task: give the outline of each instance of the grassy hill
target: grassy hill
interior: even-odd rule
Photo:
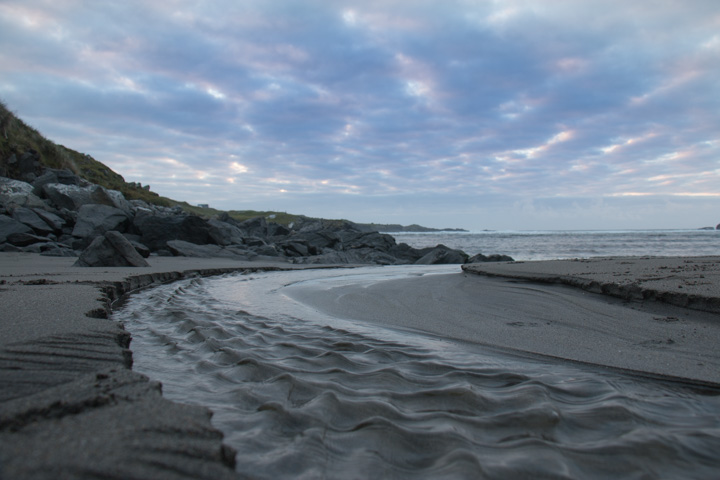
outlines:
[[[122,176],[89,155],[81,153],[50,141],[34,128],[28,125],[19,118],[0,100],[0,175],[17,178],[16,167],[8,161],[14,154],[17,159],[30,150],[36,151],[43,165],[50,168],[67,169],[92,183],[100,185],[106,188],[120,191],[129,200],[137,199],[160,206],[179,206],[190,213],[206,217],[210,217],[220,214],[220,210],[193,206],[185,202],[163,197],[133,182],[126,182]],[[271,217],[275,223],[287,224],[305,217],[281,212],[245,210],[227,212],[230,216],[240,221],[260,216]]]

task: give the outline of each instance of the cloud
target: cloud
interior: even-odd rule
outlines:
[[[376,205],[375,214],[397,211],[419,223],[434,203],[464,211],[468,203],[481,208],[504,198],[507,211],[529,212],[523,205],[548,205],[534,213],[550,216],[550,210],[569,212],[550,199],[584,198],[594,209],[641,196],[702,202],[716,198],[720,141],[720,60],[717,33],[720,11],[715,2],[669,3],[653,6],[616,1],[482,1],[302,2],[220,1],[202,5],[182,0],[167,3],[7,0],[0,5],[0,42],[14,47],[0,52],[4,72],[0,84],[0,97],[29,122],[60,143],[88,152],[131,180],[147,183],[164,195],[227,208],[288,209],[319,216],[360,216],[363,204]],[[653,217],[662,225],[701,223],[700,210],[689,211],[670,220],[660,207]],[[581,220],[566,216],[568,229]]]

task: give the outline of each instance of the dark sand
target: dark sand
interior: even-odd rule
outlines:
[[[466,265],[463,272],[446,275],[430,275],[381,282],[370,286],[347,286],[323,290],[295,287],[292,295],[295,299],[334,316],[414,329],[454,339],[569,360],[695,383],[720,385],[720,317],[716,303],[720,274],[717,258],[675,259],[615,259]],[[688,305],[710,311],[677,306]]]
[[[136,288],[196,275],[209,275],[252,268],[293,268],[288,264],[236,262],[225,259],[151,258],[149,268],[72,268],[75,259],[4,253],[0,257],[0,478],[237,478],[231,467],[233,454],[222,446],[222,435],[209,424],[209,410],[176,404],[161,398],[159,385],[128,369],[130,365],[129,337],[119,324],[107,319],[111,300]],[[720,384],[718,347],[720,338],[720,258],[620,259],[469,265],[465,272],[385,282],[367,288],[351,287],[329,293],[307,293],[302,299],[336,315],[422,330],[458,339],[707,384]]]

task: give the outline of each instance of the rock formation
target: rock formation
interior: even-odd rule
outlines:
[[[260,217],[240,222],[224,213],[210,219],[186,213],[179,207],[163,207],[136,200],[127,200],[121,192],[90,183],[70,171],[38,167],[31,154],[25,160],[24,177],[32,182],[0,177],[0,251],[34,252],[54,256],[81,256],[76,265],[89,266],[130,265],[136,266],[147,264],[143,259],[152,254],[203,257],[222,257],[243,260],[265,257],[305,264],[458,264],[467,262],[511,260],[510,257],[479,255],[469,259],[466,253],[440,245],[432,248],[418,249],[397,242],[391,235],[367,230],[367,227],[350,222],[318,219],[301,219],[287,227]]]

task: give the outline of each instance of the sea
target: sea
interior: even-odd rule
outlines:
[[[720,255],[720,230],[681,230],[628,230],[606,231],[581,230],[575,231],[496,231],[462,232],[391,233],[398,243],[404,243],[417,248],[432,247],[440,243],[454,249],[459,249],[472,256],[479,253],[486,255],[497,254],[507,255],[518,261],[603,257],[612,256],[693,256]]]
[[[114,315],[131,332],[134,369],[162,383],[166,398],[213,409],[213,424],[225,434],[225,442],[237,451],[236,470],[247,478],[266,479],[464,479],[489,478],[603,479],[608,478],[657,479],[717,479],[720,466],[720,389],[645,378],[617,371],[512,352],[426,334],[330,316],[316,310],[290,295],[294,286],[322,288],[346,285],[363,285],[420,275],[452,275],[459,271],[455,266],[400,266],[241,273],[209,278],[192,278],[135,293]],[[506,254],[518,260],[533,260],[628,255],[637,256],[720,255],[720,231],[665,230],[661,231],[420,233],[395,235],[398,241],[419,247],[441,244],[473,254]]]

